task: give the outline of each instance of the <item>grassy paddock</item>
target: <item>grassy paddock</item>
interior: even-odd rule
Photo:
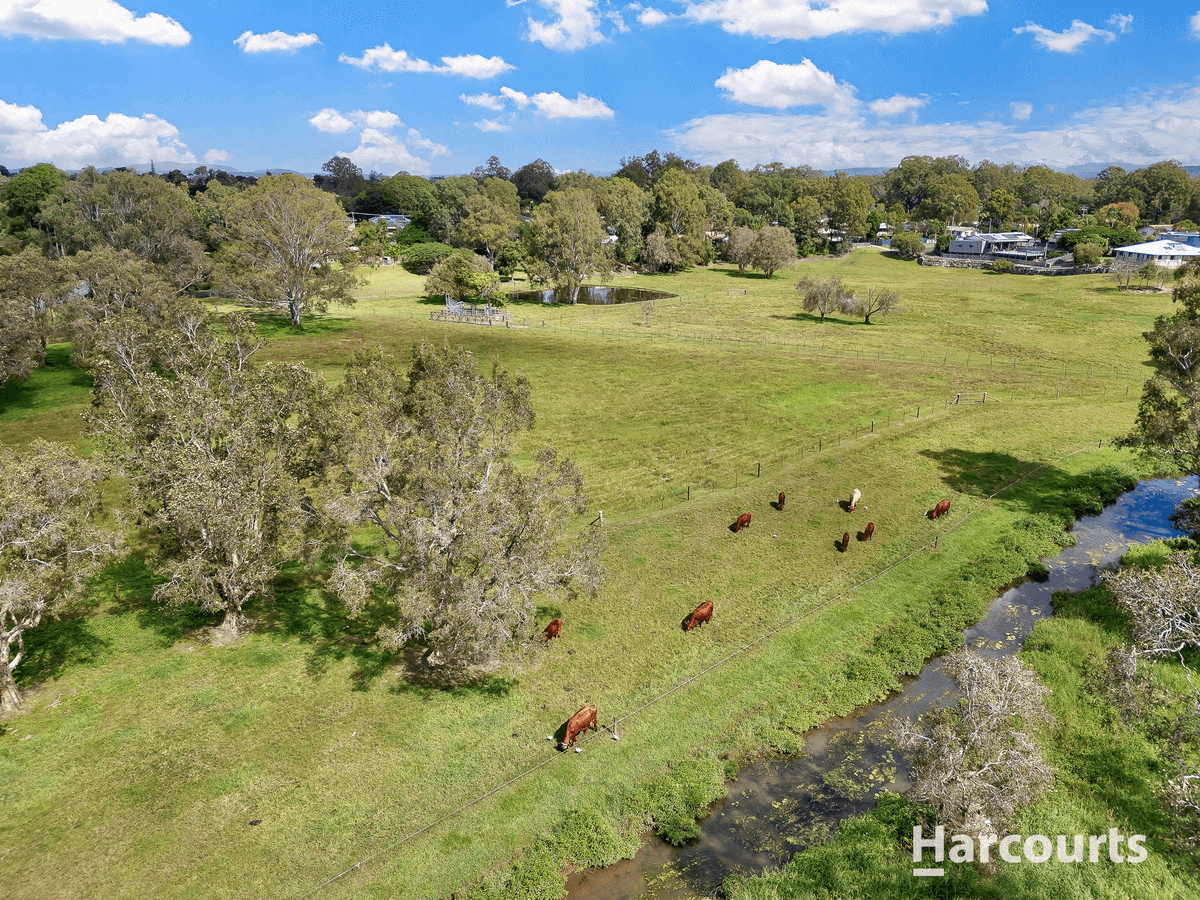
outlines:
[[[1037,516],[1064,516],[1089,491],[1080,474],[1121,456],[1095,447],[1128,427],[1136,405],[1117,378],[814,354],[821,334],[834,330],[881,350],[938,345],[928,334],[954,296],[971,297],[972,326],[1028,347],[1022,358],[1066,359],[1079,371],[1093,356],[1136,371],[1143,356],[1139,332],[1170,303],[1158,297],[1109,297],[1103,281],[1069,282],[1063,302],[1016,295],[1055,281],[954,275],[856,252],[849,260],[805,262],[817,272],[846,271],[902,280],[908,313],[869,328],[796,319],[793,272],[756,285],[718,269],[639,281],[692,297],[655,313],[653,342],[638,333],[634,310],[595,313],[565,308],[562,328],[496,329],[431,323],[428,302],[411,295],[369,300],[293,329],[268,316],[271,358],[303,360],[331,376],[356,348],[381,344],[405,359],[414,340],[453,340],[530,377],[539,420],[523,450],[549,439],[581,462],[594,502],[609,522],[608,577],[599,595],[541,613],[565,618],[564,636],[522,663],[473,685],[442,689],[373,645],[367,626],[352,621],[321,591],[319,573],[292,571],[271,600],[248,610],[266,625],[234,649],[205,645],[202,616],[166,614],[148,601],[153,576],[132,559],[97,580],[89,612],[39,628],[20,676],[33,695],[0,735],[0,798],[10,812],[1,828],[14,897],[299,896],[358,859],[372,862],[321,892],[336,897],[439,897],[490,872],[501,883],[512,874],[506,862],[542,834],[559,835],[551,858],[606,859],[648,820],[670,831],[708,790],[718,757],[794,747],[802,730],[881,694],[910,663],[896,647],[933,648],[1000,583],[1025,571],[1036,552],[1055,543]],[[603,726],[622,715],[621,742],[594,737],[580,754],[556,755],[545,740],[583,702],[597,703]],[[1077,312],[1116,317],[1103,352],[1079,344]],[[998,391],[1002,402],[944,409],[946,396],[965,389]],[[713,624],[685,635],[682,617],[706,598],[717,606]],[[405,837],[538,764],[538,770],[413,838]],[[551,891],[558,872],[534,872],[531,853],[512,876]],[[0,439],[17,440],[31,429],[0,408]],[[934,524],[922,515],[943,496],[953,498],[952,515]],[[949,329],[955,350],[974,351],[980,334]],[[928,398],[942,408],[919,419],[898,412]],[[735,536],[727,527],[744,508],[755,514],[751,529]],[[864,506],[851,516],[837,505],[856,486]],[[741,649],[727,661],[662,700],[659,695]],[[610,837],[591,849],[570,849],[592,832]],[[711,762],[684,776],[678,764],[692,756]],[[877,524],[872,543],[852,540],[869,520]],[[768,506],[781,488],[788,491],[786,513]],[[748,294],[726,294],[723,285],[746,282]],[[850,553],[832,546],[850,530]]]

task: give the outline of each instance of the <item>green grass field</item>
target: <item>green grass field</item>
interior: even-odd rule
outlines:
[[[279,316],[259,316],[271,358],[301,360],[335,380],[354,349],[380,344],[405,360],[414,341],[455,341],[530,378],[538,420],[522,451],[549,440],[580,462],[592,501],[580,529],[603,508],[610,540],[601,592],[541,616],[565,618],[562,639],[478,684],[444,689],[385,652],[322,591],[319,572],[291,571],[273,597],[248,610],[263,626],[240,645],[219,650],[204,643],[205,617],[170,614],[148,602],[153,576],[133,557],[97,580],[89,607],[32,633],[19,675],[28,698],[23,710],[0,725],[0,845],[9,897],[445,897],[469,882],[504,883],[513,858],[581,809],[629,831],[667,814],[636,791],[673,779],[668,768],[690,758],[747,757],[767,748],[794,749],[801,731],[887,691],[895,674],[864,663],[881,629],[920,619],[949,583],[974,605],[1028,563],[1001,545],[1030,514],[1067,515],[1084,471],[1127,458],[1107,446],[1131,425],[1145,368],[1141,332],[1171,307],[1169,294],[1122,294],[1100,277],[1046,279],[916,267],[866,250],[844,260],[805,260],[797,269],[897,289],[906,310],[870,326],[800,315],[795,269],[767,281],[723,268],[620,281],[679,294],[653,308],[511,306],[515,329],[431,323],[420,280],[396,268],[375,272],[359,303],[293,329]],[[76,439],[89,397],[86,380],[64,358],[0,395],[0,440]],[[619,743],[602,732],[578,754],[556,754],[545,740],[582,702],[596,702],[603,726],[622,716]],[[713,623],[686,635],[680,622],[703,599],[717,607]],[[875,539],[839,554],[833,543],[875,521]],[[950,517],[932,524],[922,514],[943,496],[954,499]],[[963,391],[987,391],[994,403],[946,407]],[[866,507],[849,516],[837,503],[859,487]],[[755,515],[751,528],[736,536],[727,527],[743,509]],[[782,488],[789,494],[784,514],[767,505]],[[363,859],[369,861],[329,885],[317,886]],[[508,896],[556,896],[513,887]]]

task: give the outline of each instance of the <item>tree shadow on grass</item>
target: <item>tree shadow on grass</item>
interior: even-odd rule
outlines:
[[[1123,492],[1136,487],[1137,477],[1117,466],[1103,465],[1079,474],[1070,474],[1057,466],[1022,460],[1010,454],[993,451],[972,451],[952,448],[944,450],[925,450],[920,453],[942,466],[942,482],[952,490],[982,500],[1005,488],[998,499],[1007,504],[1022,507],[1028,514],[1068,515],[1072,518],[1097,514]],[[1025,476],[1030,476],[1027,480],[1012,484]]]
[[[325,314],[306,313],[298,326],[291,325],[290,315],[285,311],[238,308],[253,321],[260,336],[268,339],[286,337],[303,337],[312,338],[341,332],[356,327],[357,323],[353,320]]]
[[[798,312],[790,315],[771,314],[770,318],[785,321],[810,323],[820,325],[830,325],[853,326],[864,324],[859,320],[835,318],[828,314],[823,321],[819,315],[806,312]]]
[[[0,386],[0,416],[13,411],[50,411],[63,403],[66,395],[77,395],[81,401],[93,388],[93,379],[86,371],[72,364],[70,360],[72,349],[70,344],[58,344],[47,347],[44,366],[34,370],[27,379],[9,379]]]
[[[70,666],[94,664],[108,650],[109,642],[93,633],[88,626],[88,619],[80,617],[58,619],[44,619],[38,627],[27,632],[25,636],[25,656],[13,674],[22,689],[57,678]]]

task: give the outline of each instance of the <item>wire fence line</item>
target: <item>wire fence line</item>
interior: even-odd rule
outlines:
[[[927,542],[828,599],[819,600],[821,586],[816,587],[818,602],[734,650],[656,696],[622,715],[614,716],[612,726],[596,724],[599,729],[615,738],[617,725],[626,722],[680,690],[690,685],[749,650],[767,641],[776,635],[840,601],[899,566],[930,550],[938,550],[939,544],[947,535],[961,527],[1000,494],[1024,482],[1046,467],[1094,449],[1090,444],[1036,465],[1024,474],[994,491],[957,519],[943,526],[931,542]],[[407,833],[396,840],[355,862],[295,899],[304,900],[382,856],[413,840],[442,823],[567,755],[555,753],[417,829]],[[577,741],[581,748],[601,737],[600,730],[588,735],[585,729],[585,736]],[[765,589],[751,596],[761,596]]]
[[[570,316],[559,307],[524,315],[517,306],[510,307],[511,327],[569,334],[615,336],[654,342],[689,344],[729,345],[736,347],[755,347],[800,355],[838,359],[853,359],[974,369],[986,369],[1035,375],[1085,379],[1138,378],[1145,375],[1140,367],[1120,366],[1099,358],[1088,361],[1049,358],[1023,359],[1002,354],[954,352],[928,349],[874,349],[853,347],[847,342],[796,343],[718,333],[714,331],[683,333],[656,332],[638,322],[612,323],[606,328],[599,321],[633,309],[641,315],[649,304],[654,309],[708,301],[712,295],[705,294],[697,296],[682,296],[668,299],[615,304],[577,305]],[[420,320],[428,318],[429,314],[399,311],[388,315]],[[396,299],[385,295],[377,297],[361,295],[357,299]],[[590,318],[594,327],[585,324]]]
[[[944,415],[957,406],[953,397],[949,400],[937,399],[918,400],[904,407],[882,410],[863,424],[809,436],[786,454],[757,457],[751,461],[734,465],[724,463],[719,471],[702,472],[690,478],[677,479],[650,493],[633,489],[622,500],[605,502],[596,501],[592,505],[607,510],[627,513],[641,510],[664,509],[668,500],[673,504],[690,502],[713,493],[735,489],[759,478],[772,477],[781,470],[804,460],[883,433],[890,429]],[[1108,396],[1137,397],[1130,387],[1100,383],[1087,390],[1064,391],[1057,387],[1053,395],[1029,396],[1024,392],[1004,391],[1002,396],[988,390],[986,401],[971,401],[970,405],[1031,400],[1053,401],[1062,399],[1101,398]]]

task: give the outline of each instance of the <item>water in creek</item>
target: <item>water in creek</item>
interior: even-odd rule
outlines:
[[[712,896],[725,876],[733,872],[751,874],[784,865],[795,853],[830,836],[841,820],[872,808],[881,787],[903,793],[908,787],[908,770],[902,754],[892,748],[886,734],[892,717],[915,716],[946,696],[952,685],[935,658],[896,697],[846,718],[833,720],[806,735],[806,753],[798,758],[770,761],[744,769],[723,799],[714,804],[701,826],[701,837],[684,847],[672,847],[650,833],[636,857],[605,868],[577,871],[568,878],[569,900],[687,900]],[[1014,653],[1039,619],[1052,613],[1051,598],[1055,591],[1079,591],[1095,584],[1101,571],[1115,566],[1130,544],[1178,536],[1168,517],[1180,501],[1198,492],[1195,477],[1184,480],[1166,479],[1143,482],[1097,516],[1080,519],[1073,528],[1077,543],[1048,562],[1049,578],[1046,582],[1021,581],[998,596],[982,620],[964,632],[966,644],[994,657]]]
[[[596,285],[582,285],[579,290],[576,303],[583,305],[608,305],[674,298],[676,294],[650,290],[624,287]],[[508,300],[514,302],[532,302],[570,304],[570,292],[565,289],[547,289],[514,292],[507,295]]]

